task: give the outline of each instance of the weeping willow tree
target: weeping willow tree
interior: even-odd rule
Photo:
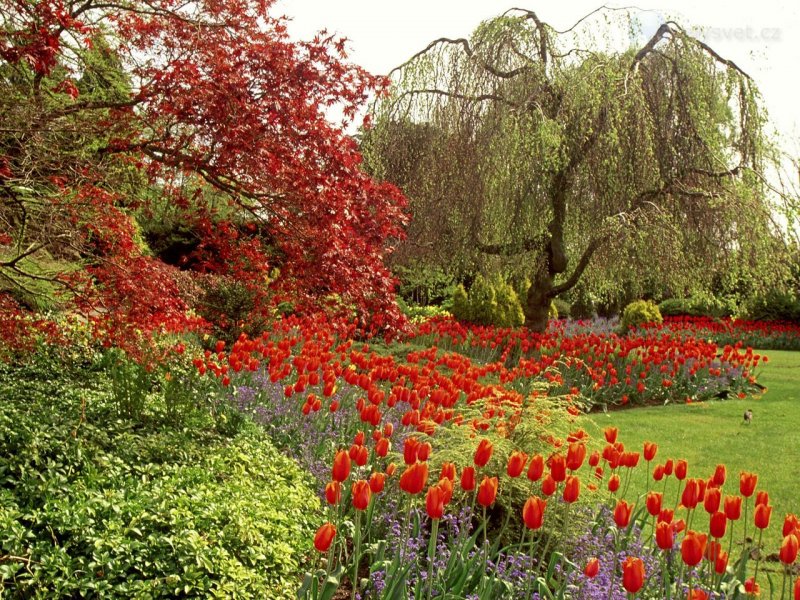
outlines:
[[[632,16],[603,9],[586,17],[568,31],[558,31],[528,11],[514,9],[481,25],[469,39],[437,39],[392,72],[393,92],[374,105],[372,126],[362,141],[369,166],[377,175],[400,185],[410,199],[414,218],[399,257],[468,268],[488,259],[527,276],[533,282],[524,301],[527,327],[543,330],[551,300],[582,283],[607,292],[648,281],[665,288],[690,292],[728,273],[745,273],[763,284],[781,270],[775,254],[782,246],[779,228],[774,222],[766,171],[774,153],[765,134],[766,117],[756,87],[748,74],[673,22],[664,22],[649,38],[637,32]]]

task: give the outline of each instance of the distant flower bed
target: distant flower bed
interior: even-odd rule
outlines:
[[[663,324],[657,328],[696,337],[710,339],[721,345],[733,345],[737,344],[761,349],[800,350],[800,325],[789,321],[751,321],[728,318],[718,318],[681,316],[679,317],[666,317]]]

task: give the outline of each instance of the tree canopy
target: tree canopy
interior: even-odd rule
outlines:
[[[80,309],[108,339],[137,332],[193,326],[200,321],[190,310],[213,278],[246,287],[255,313],[287,300],[299,311],[329,303],[334,310],[377,315],[376,327],[395,325],[400,317],[393,301],[393,280],[382,261],[402,232],[404,197],[393,185],[376,182],[363,172],[356,143],[325,118],[328,107],[340,106],[348,123],[370,94],[381,91],[386,83],[347,61],[344,40],[322,32],[310,42],[294,42],[288,38],[283,19],[269,16],[272,0],[248,0],[183,2],[179,0],[3,0],[0,9],[0,322],[24,308],[42,308],[53,304]]]
[[[765,132],[766,115],[751,76],[670,20],[642,37],[627,13],[602,8],[565,31],[558,31],[530,11],[514,9],[480,25],[469,39],[437,39],[392,72],[392,93],[374,104],[374,127],[365,134],[363,148],[375,175],[398,184],[410,199],[413,219],[397,258],[473,271],[488,263],[532,278],[526,302],[526,324],[539,330],[545,326],[550,300],[584,282],[600,291],[615,292],[624,286],[642,289],[647,282],[680,292],[709,285],[714,278],[748,277],[767,281],[781,269],[773,257],[782,246],[765,174],[775,153]]]

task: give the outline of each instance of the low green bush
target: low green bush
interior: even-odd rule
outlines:
[[[313,517],[319,502],[311,488],[307,475],[270,445],[262,430],[248,420],[230,434],[221,433],[206,411],[197,411],[195,421],[176,426],[163,417],[163,408],[155,407],[136,420],[121,415],[113,399],[112,384],[106,371],[85,369],[66,372],[38,367],[0,366],[0,532],[0,598],[145,598],[170,597],[293,598],[314,531]]]
[[[672,298],[662,301],[658,306],[662,316],[704,316],[717,318],[728,317],[737,313],[737,306],[735,300],[729,297],[719,298],[708,295],[698,295],[690,298]]]
[[[755,297],[745,302],[741,312],[741,317],[751,320],[761,320],[768,321],[777,320],[800,321],[800,302],[796,296],[791,291],[777,290],[773,290],[764,295]]]
[[[570,316],[571,310],[571,305],[566,301],[560,298],[554,298],[552,302],[555,308],[556,318],[566,318]]]
[[[455,288],[452,298],[452,312],[457,319],[482,325],[491,325],[499,327],[520,327],[524,322],[525,318],[518,294],[510,284],[500,277],[489,280],[478,274],[467,292],[461,283]]]
[[[635,327],[649,323],[662,323],[663,319],[657,304],[650,300],[637,300],[627,305],[623,311],[620,321],[620,328],[622,332],[626,332]]]

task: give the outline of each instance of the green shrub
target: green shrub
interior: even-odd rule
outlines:
[[[579,320],[584,320],[593,318],[596,313],[595,303],[590,294],[585,289],[581,288],[576,292],[575,297],[571,303],[569,315],[574,319]]]
[[[735,300],[729,297],[718,298],[710,295],[697,295],[687,299],[683,298],[673,298],[662,301],[658,306],[662,316],[703,316],[719,318],[724,317],[728,317],[736,313],[737,309]]]
[[[232,344],[242,331],[255,338],[266,328],[268,319],[260,313],[257,303],[257,295],[255,291],[243,283],[230,278],[222,277],[208,277],[204,282],[204,289],[202,298],[198,304],[198,311],[200,315],[214,325],[213,337]]]
[[[500,327],[520,327],[524,322],[524,313],[518,296],[513,287],[501,278],[496,276],[493,281],[489,281],[481,275],[477,275],[468,293],[461,284],[455,288],[452,298],[452,313],[457,319],[482,325],[492,325]]]
[[[744,303],[742,310],[742,316],[747,319],[754,320],[779,320],[800,321],[800,302],[792,292],[780,290],[773,290],[766,294],[753,298]]]
[[[397,304],[401,311],[412,323],[416,323],[424,321],[434,317],[445,317],[450,315],[450,312],[439,306],[433,305],[423,306],[411,304],[407,304],[402,297],[397,296]]]
[[[222,435],[207,421],[174,428],[156,417],[158,410],[149,411],[150,420],[134,420],[119,416],[108,375],[101,371],[58,372],[56,364],[50,369],[0,365],[0,528],[0,555],[14,558],[0,562],[0,598],[101,598],[214,597],[292,598],[315,530],[312,518],[319,504],[305,473],[275,450],[258,427],[248,422],[234,435]]]
[[[559,312],[557,307],[554,301],[551,301],[548,311],[548,318],[551,319],[558,319],[559,317]]]
[[[565,318],[571,315],[571,308],[570,304],[566,301],[560,298],[554,298],[552,302],[555,308],[556,318]]]
[[[663,319],[658,306],[652,300],[637,300],[627,305],[624,310],[620,322],[620,328],[624,333],[634,327],[649,323],[662,323]]]
[[[407,303],[425,306],[434,305],[440,305],[452,296],[455,282],[454,277],[439,268],[425,265],[420,262],[413,262],[407,266],[397,265],[391,268],[400,281],[398,293]]]

